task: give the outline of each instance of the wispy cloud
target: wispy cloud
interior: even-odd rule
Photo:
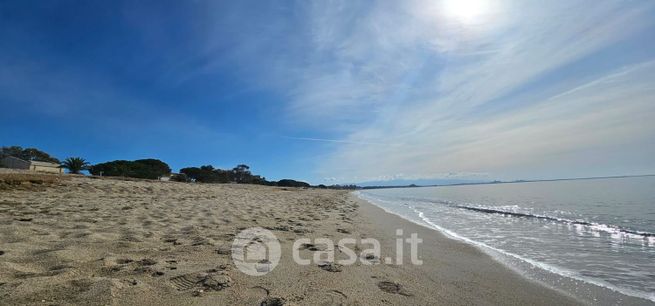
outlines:
[[[364,145],[387,146],[396,146],[399,144],[381,143],[376,142],[356,141],[347,140],[331,139],[317,138],[299,137],[285,136],[281,136],[284,138],[296,140],[307,141],[325,142],[332,143],[348,144],[359,145]]]
[[[308,126],[340,130],[345,136],[341,143],[316,172],[323,177],[363,178],[392,177],[394,173],[411,173],[420,177],[437,177],[449,172],[487,172],[503,177],[521,176],[525,177],[600,174],[609,171],[639,171],[638,162],[628,160],[638,150],[655,151],[655,146],[643,143],[655,134],[655,127],[643,117],[655,115],[651,82],[655,77],[648,71],[655,53],[629,57],[608,66],[598,53],[615,48],[613,56],[620,57],[630,52],[616,47],[653,30],[653,4],[645,2],[620,2],[560,1],[538,4],[515,1],[489,1],[496,4],[481,24],[461,24],[444,15],[439,6],[425,0],[399,3],[378,3],[362,11],[354,19],[347,4],[312,7],[309,25],[314,41],[309,50],[312,56],[299,63],[289,58],[282,59],[294,70],[278,71],[296,80],[289,89],[290,114]],[[364,148],[347,146],[358,139],[366,139],[372,143],[394,143],[398,146]],[[606,164],[593,170],[589,163],[591,159]],[[642,158],[639,162],[643,169],[654,169]],[[574,65],[585,61],[598,64],[587,67]],[[643,62],[626,68],[621,65]]]

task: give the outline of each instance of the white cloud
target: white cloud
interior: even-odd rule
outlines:
[[[300,83],[294,90],[308,94],[297,96],[292,105],[306,117],[339,125],[341,112],[351,114],[361,108],[368,110],[366,114],[358,114],[361,125],[353,128],[346,139],[379,143],[401,143],[405,146],[364,148],[343,143],[318,171],[319,175],[358,178],[394,177],[394,173],[411,173],[417,177],[438,177],[447,172],[490,172],[500,176],[523,175],[536,176],[558,174],[551,168],[561,166],[560,175],[585,175],[588,169],[567,167],[584,158],[591,147],[600,155],[620,147],[630,150],[655,150],[653,146],[646,148],[635,147],[644,139],[653,139],[655,127],[646,118],[654,115],[652,81],[655,77],[649,70],[654,65],[647,63],[627,69],[595,72],[597,80],[582,86],[567,78],[545,82],[531,92],[522,94],[519,104],[481,115],[481,109],[504,103],[503,98],[532,82],[539,82],[545,75],[560,70],[653,24],[644,14],[651,3],[597,2],[574,2],[565,1],[537,6],[533,4],[504,2],[502,6],[510,11],[494,16],[503,21],[495,32],[471,30],[462,25],[461,33],[457,33],[457,25],[448,25],[438,13],[433,20],[412,10],[419,6],[415,1],[408,10],[379,5],[345,36],[330,42],[336,49],[336,65],[346,65],[362,60],[361,68],[342,77],[328,73],[321,82]],[[414,77],[424,64],[444,67],[441,71]],[[333,113],[323,107],[322,102],[338,106]],[[614,156],[606,162],[621,163]],[[457,41],[457,34],[464,35],[465,40]],[[331,28],[340,21],[330,19]],[[548,87],[562,91],[547,92]],[[322,72],[309,70],[310,75]],[[411,19],[412,13],[421,18]],[[427,41],[432,49],[424,48]]]
[[[477,171],[504,174],[529,175],[533,170],[542,175],[548,167],[573,164],[597,157],[588,154],[606,155],[604,151],[622,148],[628,154],[635,149],[655,153],[655,143],[642,141],[655,138],[655,129],[650,119],[655,115],[655,91],[651,81],[655,76],[655,63],[647,62],[580,87],[576,90],[520,109],[508,111],[500,115],[471,122],[450,121],[443,125],[433,125],[405,138],[406,146],[381,148],[376,147],[358,148],[343,145],[321,169],[326,173],[340,173],[346,177],[363,176],[377,177],[401,171],[424,177],[442,177],[440,173],[447,171]],[[558,169],[567,175],[576,175],[564,169]],[[605,158],[608,163],[621,161]],[[582,171],[586,169],[572,168],[573,171]],[[598,168],[607,166],[599,163]]]

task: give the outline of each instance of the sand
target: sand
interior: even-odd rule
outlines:
[[[2,181],[0,172],[0,298],[2,305],[21,304],[60,305],[78,304],[97,305],[181,305],[454,305],[526,305],[579,304],[575,300],[523,278],[473,247],[447,238],[435,231],[409,222],[356,198],[346,191],[286,188],[246,185],[208,185],[134,180],[96,179],[73,176],[61,179],[20,183],[26,179]],[[382,247],[382,258],[368,257],[373,264],[338,265],[337,259],[344,259],[345,253],[336,248],[336,260],[299,265],[292,260],[291,251],[293,242],[300,238],[329,238],[336,242],[347,237],[379,239]],[[279,265],[265,276],[249,276],[237,269],[230,256],[232,240],[241,230],[256,226],[268,229],[280,240],[282,253]],[[419,246],[420,266],[410,265],[408,256],[404,265],[384,264],[384,257],[393,254],[397,228],[404,229],[405,237],[416,232],[424,242]],[[320,244],[302,246],[300,256],[308,258],[325,249]],[[368,245],[358,242],[351,247],[356,253],[366,249]]]

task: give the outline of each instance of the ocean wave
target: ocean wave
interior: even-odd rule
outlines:
[[[430,219],[420,210],[413,208],[412,210],[416,213],[421,220],[433,228],[443,233],[450,238],[468,243],[477,247],[484,251],[491,251],[492,253],[486,252],[502,262],[504,261],[494,255],[501,255],[516,259],[548,272],[584,282],[605,288],[627,295],[646,299],[655,302],[655,294],[637,291],[625,288],[621,288],[601,280],[585,277],[574,271],[560,267],[557,267],[534,260],[497,248],[491,246],[487,244],[470,239],[438,225]]]
[[[444,205],[451,207],[482,213],[502,215],[512,217],[536,219],[574,226],[583,226],[588,227],[591,231],[602,232],[612,235],[621,235],[638,239],[646,239],[651,243],[655,244],[655,233],[636,230],[615,225],[611,225],[583,220],[577,220],[525,212],[526,208],[523,208],[517,205],[493,206],[483,206],[472,203],[465,203],[469,205],[463,205],[452,201],[420,198],[416,197],[400,197],[386,200],[366,194],[358,193],[359,197],[366,197],[370,199],[390,203],[401,203],[408,202],[418,204],[424,203]]]
[[[628,229],[614,225],[609,225],[581,220],[574,220],[562,218],[543,215],[518,212],[485,207],[480,207],[460,205],[455,205],[455,207],[462,209],[483,213],[505,215],[503,216],[526,218],[536,219],[573,225],[580,225],[589,227],[593,230],[605,232],[612,234],[623,234],[645,238],[655,237],[655,233],[651,233],[637,230]]]

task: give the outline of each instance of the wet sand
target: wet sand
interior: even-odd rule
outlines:
[[[60,180],[0,183],[0,299],[3,304],[29,304],[50,305],[73,304],[104,305],[184,304],[209,305],[522,305],[577,304],[574,300],[523,278],[473,247],[447,238],[434,231],[392,215],[343,191],[285,188],[248,185],[211,185],[70,177]],[[308,265],[296,265],[291,256],[292,243],[300,238],[328,238],[335,242],[343,238],[377,238],[382,245],[382,257],[368,259],[372,264],[338,265],[337,261],[348,255],[336,246],[336,259],[330,264],[314,260]],[[238,270],[230,258],[233,237],[244,229],[255,226],[269,229],[281,242],[282,256],[279,265],[265,276],[249,276]],[[410,265],[408,253],[404,265],[385,264],[383,258],[395,254],[396,231],[402,228],[406,237],[416,232],[424,242],[419,246],[420,266]],[[304,245],[300,251],[301,258],[309,259],[327,249],[319,243]],[[369,246],[358,241],[351,248],[356,253],[360,253]]]

